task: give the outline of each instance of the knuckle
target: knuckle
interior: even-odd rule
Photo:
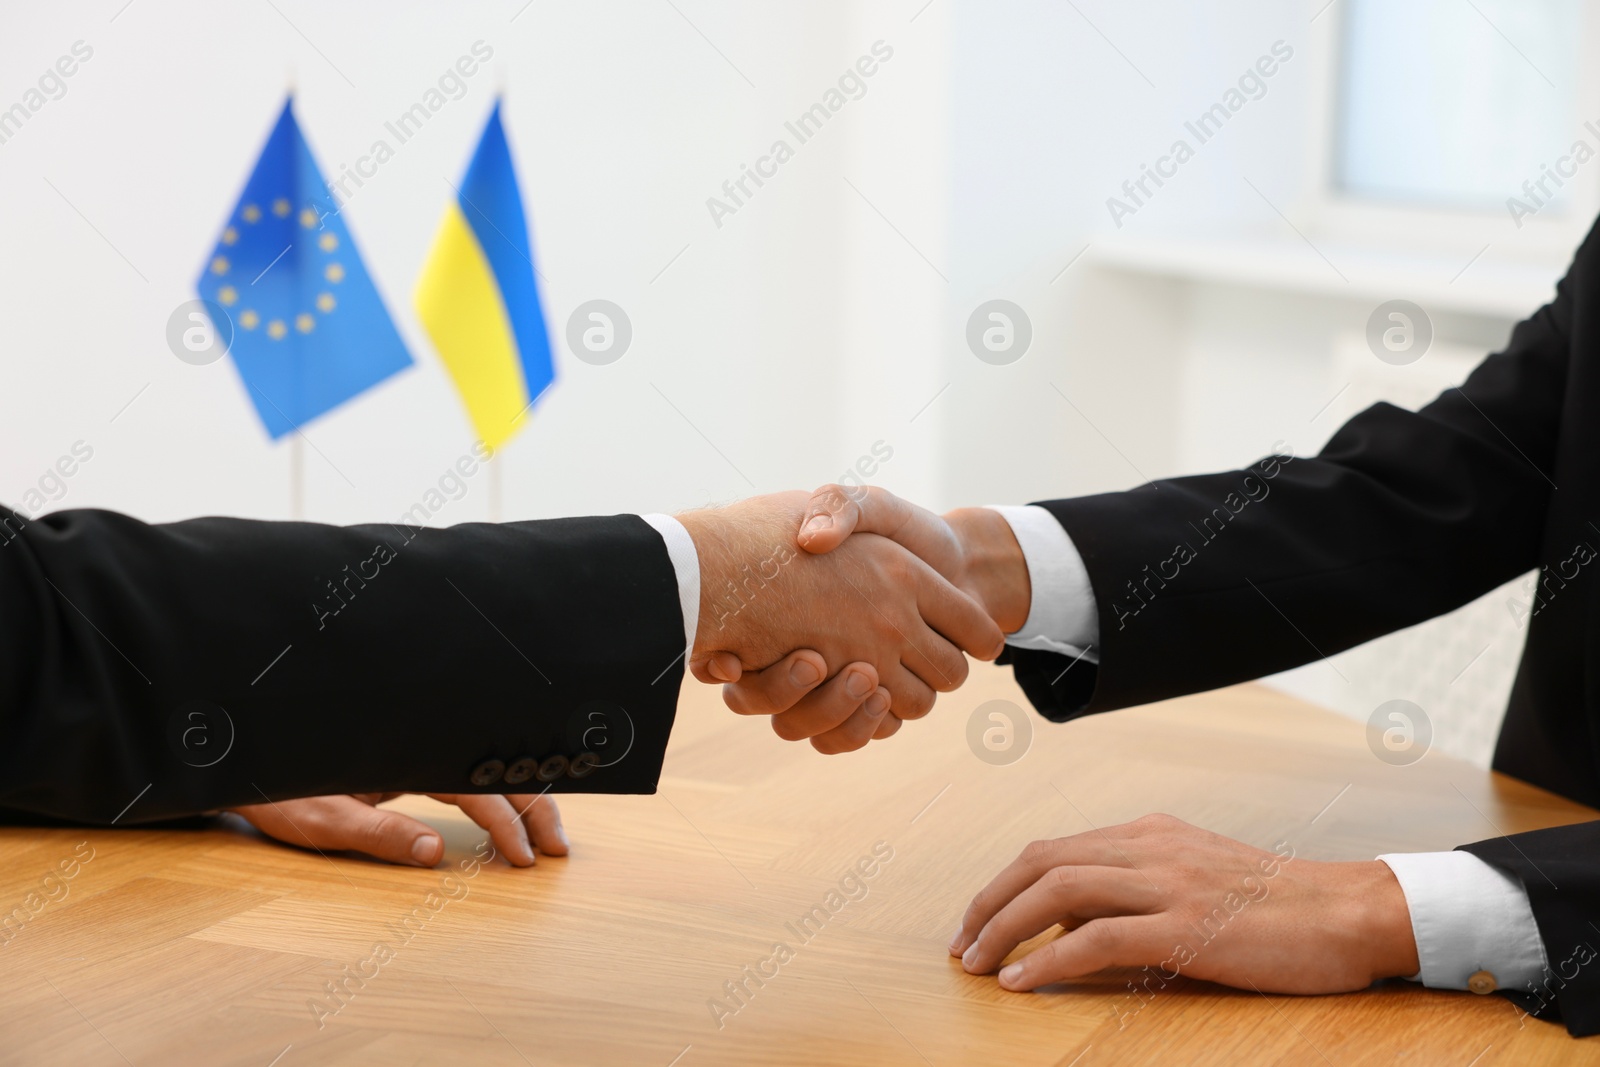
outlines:
[[[966,657],[952,650],[946,658],[941,678],[941,692],[948,692],[960,687],[968,678],[970,669]]]
[[[935,700],[932,692],[918,691],[897,696],[893,700],[893,705],[897,715],[903,719],[917,719],[926,715],[932,710]]]
[[[758,690],[748,689],[740,689],[731,694],[725,694],[725,702],[735,713],[743,715],[754,715],[771,714],[780,709],[777,701],[773,700],[770,694]]]
[[[1171,815],[1164,813],[1150,813],[1140,818],[1131,824],[1132,828],[1142,833],[1165,832],[1177,829],[1185,825],[1182,821]]]
[[[1047,889],[1056,894],[1069,894],[1079,885],[1080,879],[1078,870],[1070,866],[1057,866],[1048,870],[1041,880]]]
[[[772,724],[773,731],[782,739],[791,742],[801,740],[808,736],[802,723],[788,719],[782,716],[773,717]]]
[[[366,821],[356,829],[353,838],[360,843],[359,847],[370,848],[378,847],[398,838],[403,830],[400,820],[391,815],[381,814],[377,817]]]
[[[910,587],[920,574],[915,558],[902,551],[890,554],[883,564],[884,571],[897,587]]]
[[[1040,839],[1031,842],[1023,848],[1019,858],[1025,863],[1031,866],[1040,867],[1051,866],[1055,848],[1055,841]]]
[[[1092,920],[1078,929],[1085,947],[1096,953],[1109,954],[1115,952],[1123,940],[1115,926],[1102,920]]]

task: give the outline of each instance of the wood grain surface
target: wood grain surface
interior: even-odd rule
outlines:
[[[970,684],[893,738],[855,754],[824,758],[722,708],[717,691],[688,682],[658,796],[563,798],[573,854],[516,871],[497,859],[474,864],[486,836],[456,811],[418,797],[398,802],[443,831],[449,851],[439,869],[419,870],[289,848],[221,823],[206,830],[0,828],[0,914],[23,912],[0,933],[0,1062],[96,1064],[635,1064],[658,1067],[752,1064],[930,1065],[1273,1064],[1600,1064],[1600,1043],[1573,1041],[1560,1027],[1525,1018],[1501,997],[1430,991],[1399,981],[1344,997],[1268,997],[1179,978],[1152,998],[1130,1000],[1128,973],[1108,973],[1024,995],[964,973],[944,948],[969,897],[1030,840],[1071,834],[1161,811],[1265,847],[1287,840],[1300,858],[1366,860],[1384,851],[1444,849],[1468,840],[1597,817],[1591,810],[1432,752],[1404,768],[1375,757],[1363,726],[1254,685],[1056,726],[1034,715],[1006,671],[976,664]],[[1033,737],[1014,736],[1008,765],[986,763],[969,743],[969,724],[988,727],[1007,701]]]

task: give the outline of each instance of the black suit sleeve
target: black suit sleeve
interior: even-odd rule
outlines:
[[[211,518],[154,526],[102,510],[61,512],[31,521],[0,508],[0,807],[39,815],[118,825],[307,795],[362,791],[643,793],[654,791],[683,673],[684,633],[676,577],[661,536],[635,515],[429,529],[386,525],[338,527]]]
[[[1562,423],[1593,418],[1572,393],[1572,336],[1579,295],[1597,292],[1596,231],[1590,233],[1552,302],[1516,327],[1506,350],[1488,357],[1465,382],[1416,413],[1379,403],[1345,423],[1316,457],[1294,457],[1289,446],[1245,470],[1164,480],[1125,492],[1045,502],[1082,554],[1097,603],[1099,664],[1036,651],[1007,650],[1020,684],[1041,713],[1057,721],[1227,685],[1281,671],[1442,614],[1537,566],[1543,553],[1591,536],[1580,509],[1553,507],[1557,480],[1592,469],[1560,446]],[[1475,855],[1523,879],[1552,969],[1543,993],[1516,994],[1534,1015],[1564,1019],[1574,1035],[1600,1033],[1600,839],[1600,822],[1533,832],[1464,847]],[[1540,767],[1545,783],[1587,796],[1593,784],[1573,777],[1562,766]],[[1577,654],[1540,669],[1577,670]],[[1590,736],[1574,732],[1559,744],[1588,746]]]
[[[1548,964],[1540,984],[1525,990],[1501,990],[1532,1016],[1563,1021],[1574,1036],[1600,1035],[1600,879],[1600,821],[1517,834],[1460,847],[1495,867],[1519,877],[1528,894]]]
[[[1084,559],[1097,605],[1099,665],[1032,650],[1008,650],[1018,681],[1037,708],[1054,721],[1206,690],[1285,670],[1447,612],[1536,566],[1545,529],[1566,386],[1575,279],[1589,271],[1596,239],[1592,232],[1551,302],[1515,328],[1508,349],[1488,357],[1464,383],[1415,413],[1382,402],[1353,417],[1315,457],[1295,457],[1291,442],[1250,468],[1225,473],[1160,480],[1128,491],[1043,502],[1064,527]]]

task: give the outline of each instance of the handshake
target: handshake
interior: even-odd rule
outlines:
[[[850,751],[895,733],[903,721],[927,714],[938,692],[955,690],[968,676],[965,653],[989,661],[1000,655],[1006,634],[1020,630],[1029,616],[1031,589],[1026,560],[1006,518],[989,508],[960,509],[941,517],[880,489],[829,485],[813,493],[778,493],[677,517],[693,544],[698,566],[698,611],[687,561],[677,558],[680,596],[695,625],[687,666],[700,681],[724,684],[724,699],[736,713],[771,715],[775,731],[788,741],[806,738],[824,754]],[[444,856],[443,841],[431,827],[398,811],[379,807],[398,793],[361,793],[304,797],[228,809],[274,839],[324,850],[359,850],[393,862],[432,867]],[[458,808],[489,832],[495,848],[514,866],[532,866],[536,852],[565,856],[569,847],[554,798],[542,793],[428,794]]]
[[[941,517],[877,488],[828,485],[811,494],[792,492],[756,497],[719,509],[677,516],[694,541],[699,563],[699,613],[687,666],[699,681],[724,684],[724,700],[735,713],[772,715],[775,732],[787,740],[807,739],[824,754],[850,751],[895,733],[903,721],[927,714],[937,693],[955,690],[967,678],[966,654],[993,661],[1004,648],[1004,635],[1022,628],[1030,611],[1030,584],[1024,555],[1004,517],[988,508],[961,508]]]

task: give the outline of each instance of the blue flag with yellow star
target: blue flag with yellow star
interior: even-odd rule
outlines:
[[[196,286],[202,299],[220,307],[232,324],[230,352],[248,394],[272,439],[279,438],[412,364],[412,360],[368,273],[294,117],[292,96],[286,103]]]

